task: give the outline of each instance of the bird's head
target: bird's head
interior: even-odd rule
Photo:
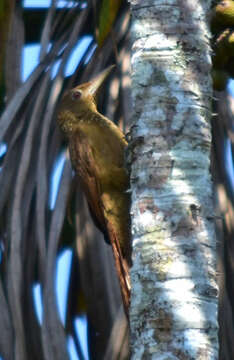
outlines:
[[[112,65],[99,74],[93,79],[89,82],[81,84],[74,88],[66,91],[62,98],[58,107],[58,123],[61,128],[64,132],[68,132],[72,130],[77,123],[81,120],[85,121],[85,117],[89,116],[90,112],[94,112],[97,111],[96,103],[97,99],[98,92],[107,77],[110,73],[114,66]]]

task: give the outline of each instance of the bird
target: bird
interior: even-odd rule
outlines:
[[[127,315],[130,303],[130,284],[129,269],[132,265],[131,256],[130,211],[129,175],[124,164],[125,153],[128,143],[123,132],[109,119],[100,113],[97,108],[97,102],[98,94],[104,82],[112,70],[115,65],[111,65],[91,80],[66,91],[59,102],[57,113],[57,121],[61,130],[67,138],[71,162],[76,175],[80,183],[88,204],[90,212],[95,224],[102,232],[106,241],[111,244],[114,257],[116,270],[118,275],[124,308]]]

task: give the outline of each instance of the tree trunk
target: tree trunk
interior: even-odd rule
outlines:
[[[133,106],[135,110],[128,160],[131,164],[133,266],[131,271],[132,293],[130,315],[132,359],[218,359],[217,295],[216,272],[216,245],[210,164],[211,131],[210,127],[212,88],[209,74],[211,65],[207,16],[211,2],[206,0],[146,0],[143,6],[141,0],[131,0],[133,21],[132,32],[133,39],[132,58],[132,82]]]

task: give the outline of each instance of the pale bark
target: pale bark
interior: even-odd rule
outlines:
[[[129,149],[131,168],[133,259],[133,266],[131,271],[132,293],[130,314],[132,359],[218,359],[216,260],[216,245],[210,164],[211,131],[210,126],[212,89],[209,72],[211,65],[207,16],[211,2],[207,0],[131,0],[133,22],[132,31],[133,40],[132,55],[132,87],[134,118]]]

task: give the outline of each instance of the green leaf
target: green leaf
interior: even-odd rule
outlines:
[[[114,0],[116,1],[110,0],[103,0],[102,3],[101,9],[99,15],[99,23],[98,40],[97,38],[98,46],[100,47],[102,46],[106,38],[110,32],[113,24],[115,20],[118,13],[118,11],[122,2],[122,0]]]

